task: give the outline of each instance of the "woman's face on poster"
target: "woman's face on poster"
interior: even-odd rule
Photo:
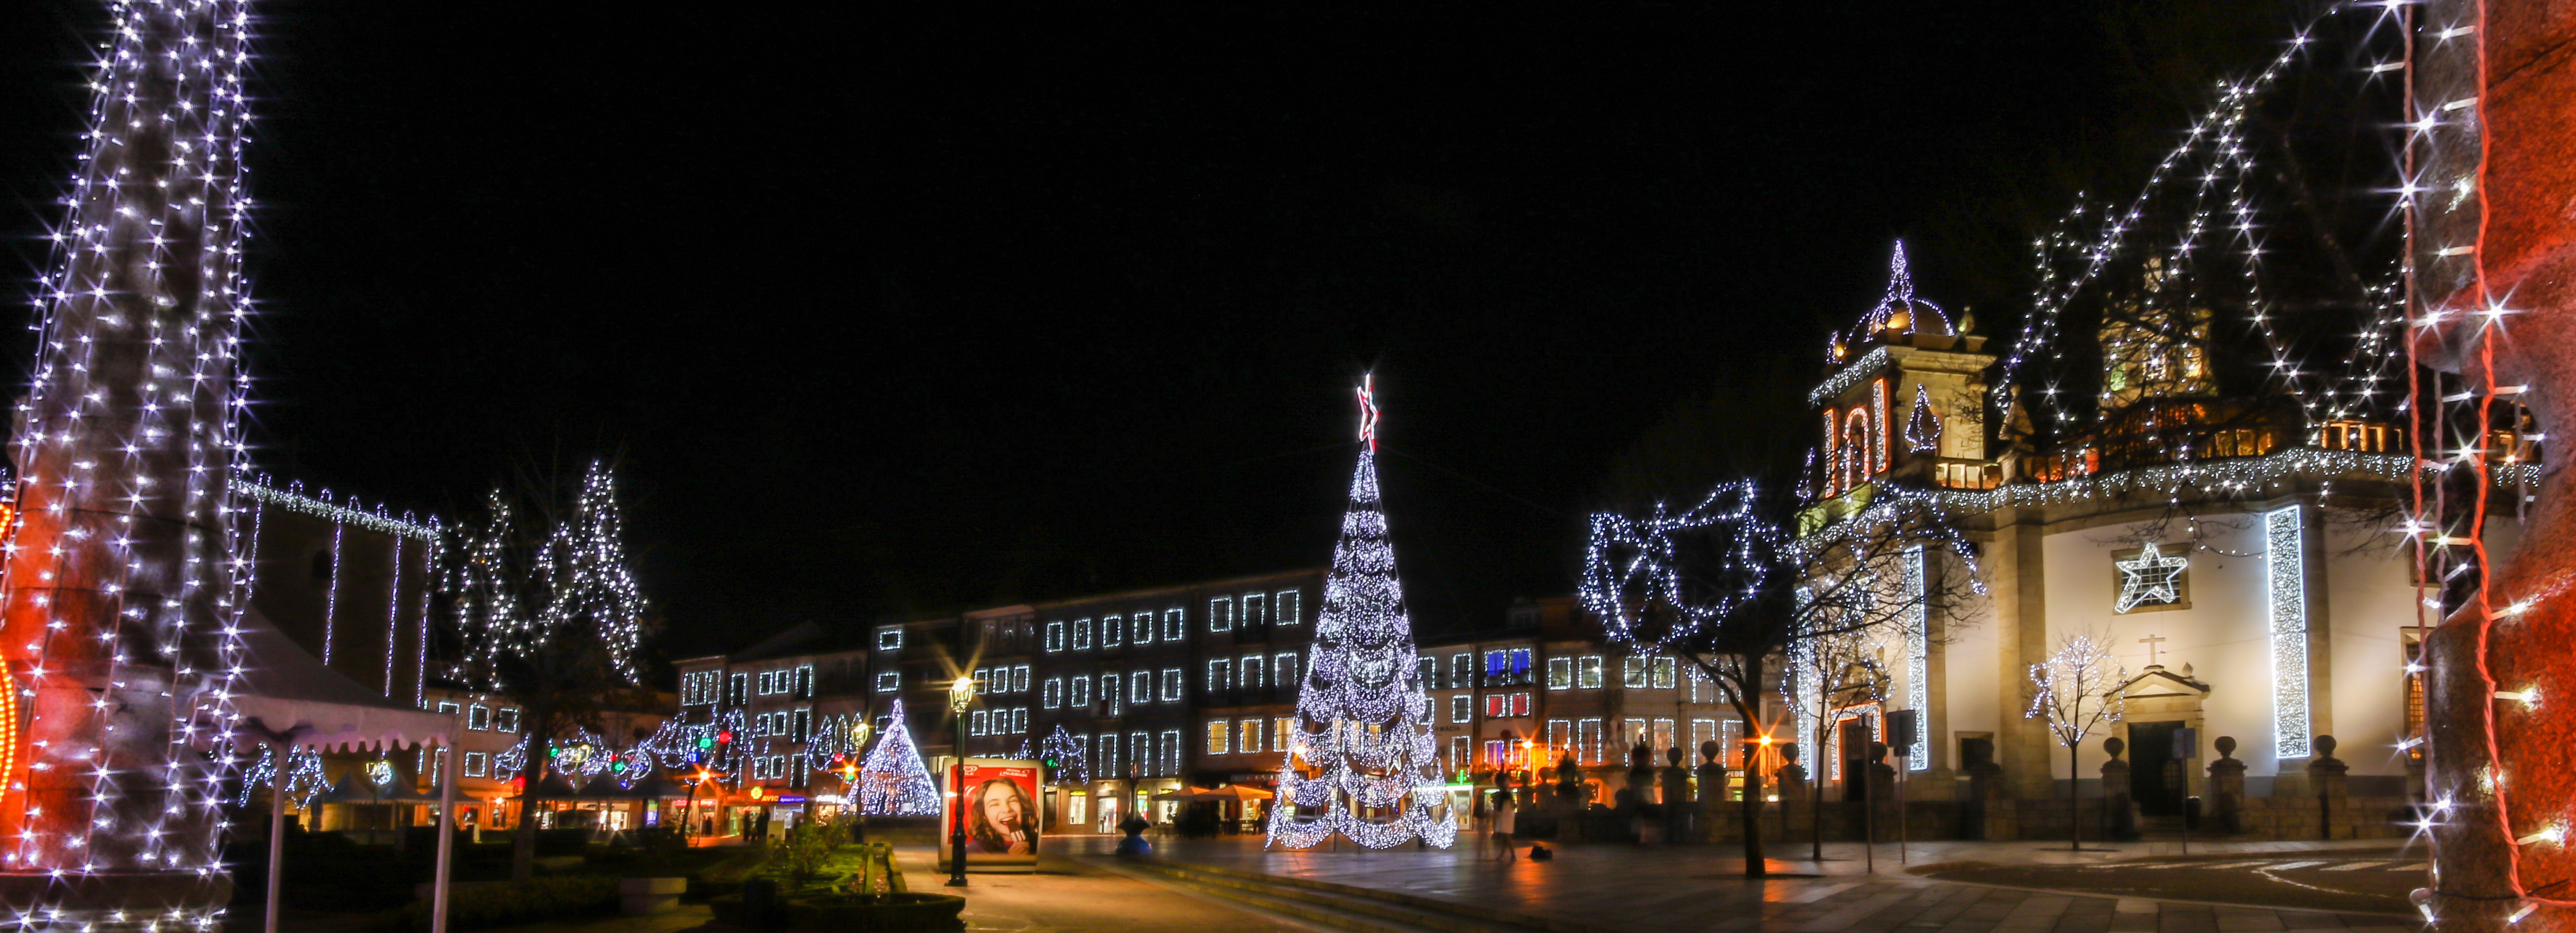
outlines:
[[[1007,786],[996,786],[987,790],[983,799],[984,815],[989,825],[1006,830],[1019,830],[1026,822],[1025,808],[1014,789]]]

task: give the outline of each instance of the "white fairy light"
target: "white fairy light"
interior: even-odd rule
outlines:
[[[1269,820],[1267,844],[1309,848],[1339,833],[1368,848],[1386,848],[1416,839],[1444,849],[1452,844],[1458,827],[1444,795],[1427,799],[1419,790],[1440,784],[1441,768],[1432,733],[1429,699],[1414,660],[1417,655],[1380,496],[1374,460],[1378,416],[1371,379],[1360,388],[1362,449],[1316,626],[1309,673],[1299,692],[1295,733],[1278,775],[1278,800]]]

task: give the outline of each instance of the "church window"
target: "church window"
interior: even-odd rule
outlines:
[[[2112,564],[2115,593],[2114,611],[2123,614],[2147,611],[2189,609],[2189,545],[2161,545],[2148,541],[2144,546],[2114,552]]]

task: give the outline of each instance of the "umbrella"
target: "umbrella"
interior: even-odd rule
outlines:
[[[1199,799],[1197,795],[1206,793],[1206,789],[1191,787],[1184,790],[1168,790],[1160,792],[1154,795],[1154,799],[1161,800],[1184,800]]]
[[[380,798],[383,802],[413,804],[438,805],[441,801],[434,787],[430,792],[418,791],[414,775],[397,763],[394,767],[395,778],[389,787],[384,789]]]
[[[657,800],[680,799],[691,797],[691,790],[672,781],[661,773],[657,772],[636,782],[621,793],[622,797],[629,799]]]
[[[316,803],[370,804],[383,802],[379,786],[363,776],[364,765],[350,768],[339,782],[316,796]]]
[[[1252,788],[1233,785],[1227,785],[1216,788],[1202,790],[1194,789],[1186,794],[1174,795],[1172,799],[1188,801],[1221,801],[1238,802],[1250,800],[1266,800],[1275,798],[1274,793],[1256,788]]]
[[[588,780],[577,793],[573,795],[573,799],[585,801],[603,801],[633,799],[617,785],[615,778],[604,775],[600,775]]]

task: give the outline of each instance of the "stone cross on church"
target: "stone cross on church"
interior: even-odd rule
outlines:
[[[2150,662],[2149,667],[2162,667],[2158,660],[2157,650],[2160,643],[2169,639],[2159,635],[2151,635],[2144,638],[2138,639],[2140,643],[2147,645],[2150,653]]]

